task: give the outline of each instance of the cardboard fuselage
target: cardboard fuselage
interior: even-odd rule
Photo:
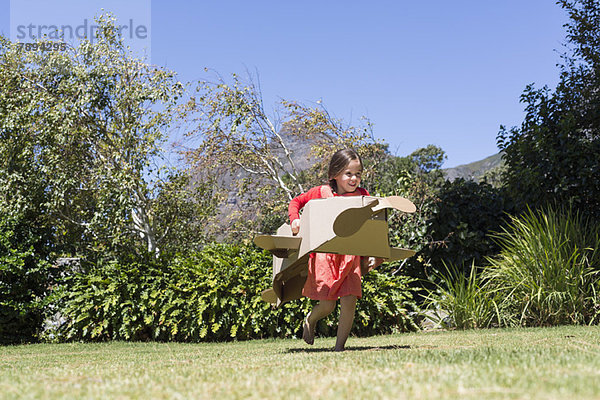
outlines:
[[[336,219],[342,212],[351,208],[359,208],[367,205],[377,198],[370,196],[352,196],[340,197],[310,200],[305,206],[300,219],[300,229],[297,236],[301,238],[300,246],[297,251],[293,251],[286,257],[273,256],[273,288],[278,299],[277,304],[300,298],[301,294],[308,272],[308,261],[310,253],[319,252],[383,258],[387,261],[391,261],[406,258],[414,255],[414,251],[389,247],[388,228],[386,209],[381,209],[369,217],[354,234],[344,237],[340,237],[335,234],[333,227]],[[288,237],[292,235],[290,225],[284,224],[278,230],[276,236],[281,237]]]

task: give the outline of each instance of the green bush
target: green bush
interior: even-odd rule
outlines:
[[[208,246],[202,251],[187,257],[177,257],[172,261],[163,263],[159,261],[135,262],[128,264],[111,263],[96,266],[88,271],[68,278],[57,293],[57,304],[67,321],[55,332],[60,340],[114,340],[205,341],[237,340],[276,337],[298,337],[301,333],[301,322],[311,306],[311,301],[306,299],[288,303],[277,310],[260,299],[261,291],[271,286],[271,255],[250,246],[243,247],[222,244]],[[417,328],[410,316],[412,293],[407,287],[408,279],[373,272],[364,280],[364,298],[358,304],[354,334],[365,335],[412,329]],[[319,324],[318,333],[325,335],[335,334],[337,315],[333,314]]]
[[[469,275],[471,265],[482,265],[488,257],[495,255],[499,252],[499,247],[492,239],[490,234],[501,229],[501,225],[506,219],[506,213],[509,209],[510,205],[501,189],[497,189],[486,183],[479,183],[458,179],[452,182],[446,181],[439,190],[438,195],[439,201],[427,231],[427,235],[435,242],[443,241],[443,245],[433,245],[424,249],[420,254],[424,259],[429,259],[434,271],[439,270],[444,263],[463,268],[465,274]]]
[[[414,331],[419,329],[414,320],[418,308],[413,299],[413,293],[419,289],[410,289],[411,284],[415,279],[400,275],[392,275],[383,268],[380,270],[376,269],[371,271],[363,278],[362,293],[363,297],[357,304],[357,311],[353,333],[363,336],[367,335]]]
[[[488,257],[499,253],[499,246],[492,240],[490,233],[498,231],[507,218],[506,212],[510,212],[512,206],[502,189],[495,188],[486,183],[479,183],[458,179],[452,182],[447,181],[435,187],[427,184],[421,178],[409,179],[410,183],[405,190],[388,193],[395,195],[401,195],[413,200],[417,206],[417,212],[413,214],[392,213],[389,219],[391,243],[395,246],[411,248],[417,251],[417,255],[406,260],[402,269],[404,274],[418,279],[423,286],[431,288],[440,282],[440,272],[444,272],[443,263],[450,264],[463,269],[468,276],[472,264],[483,265]]]
[[[501,312],[506,320],[512,325],[539,326],[566,324],[588,324],[597,323],[600,316],[600,301],[597,293],[600,288],[600,227],[570,209],[558,211],[550,208],[545,211],[534,212],[530,210],[520,217],[513,217],[509,226],[495,237],[502,249],[498,256],[489,260],[491,264],[485,271],[484,276],[493,283],[493,289],[499,292],[504,300],[501,305]]]
[[[14,227],[6,227],[7,220],[3,220],[0,227],[0,344],[12,344],[36,341],[41,328],[44,315],[44,298],[49,288],[51,267],[49,263],[41,259],[35,250],[34,243],[38,240],[34,237],[30,237],[31,231],[23,229],[29,235],[24,235]]]

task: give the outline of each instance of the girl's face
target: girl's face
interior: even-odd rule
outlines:
[[[351,160],[344,170],[334,178],[337,184],[337,193],[340,195],[353,192],[357,189],[360,183],[362,170],[360,162],[356,159],[357,160]]]

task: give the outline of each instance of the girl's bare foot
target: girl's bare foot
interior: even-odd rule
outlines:
[[[303,326],[303,339],[307,344],[312,345],[314,344],[314,328],[310,326],[309,322],[308,321],[308,316],[307,316],[304,321]]]

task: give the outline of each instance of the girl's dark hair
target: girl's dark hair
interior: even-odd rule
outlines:
[[[329,165],[328,174],[329,184],[333,191],[337,191],[337,186],[336,182],[334,178],[340,174],[348,166],[350,162],[354,160],[358,160],[360,164],[361,169],[363,168],[363,164],[361,158],[355,150],[351,149],[343,149],[336,152],[332,157]]]

